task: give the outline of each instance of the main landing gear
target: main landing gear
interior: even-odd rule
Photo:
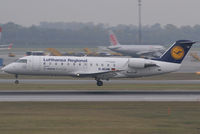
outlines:
[[[101,80],[97,80],[97,86],[103,86],[103,82]]]
[[[15,79],[16,77],[15,84],[19,84],[18,76],[19,75],[15,74]]]

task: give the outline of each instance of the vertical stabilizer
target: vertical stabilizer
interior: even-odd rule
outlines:
[[[109,31],[109,36],[111,45],[116,46],[116,45],[120,45],[118,41],[116,36],[115,35],[112,31]]]
[[[159,60],[162,61],[176,63],[181,63],[184,58],[187,54],[193,44],[196,43],[196,42],[188,40],[180,40],[178,41],[177,41],[162,55]]]
[[[8,49],[11,49],[13,45],[12,42],[10,45],[9,43]]]

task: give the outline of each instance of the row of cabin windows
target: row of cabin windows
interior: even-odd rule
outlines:
[[[27,59],[20,59],[15,62],[22,63],[27,63]],[[100,64],[96,63],[96,66],[100,66],[104,67],[104,64]],[[77,63],[80,67],[82,64],[81,63]],[[107,64],[107,67],[110,67],[110,64]],[[90,66],[93,66],[92,62],[91,64],[90,62]],[[68,67],[70,64],[71,63],[67,63]],[[87,66],[87,63],[84,63],[85,66]],[[76,63],[73,63],[74,67],[76,64]],[[44,65],[46,65],[45,61],[43,64]],[[51,62],[49,62],[49,65],[51,65]],[[115,64],[113,64],[113,67],[115,67]],[[61,65],[64,65],[62,62]],[[57,65],[57,63],[54,64]]]
[[[96,66],[100,66],[104,67],[104,64],[96,64]],[[80,67],[82,64],[81,63],[77,63]],[[87,63],[84,63],[83,65],[87,66]],[[110,67],[110,64],[107,64],[107,67]],[[93,66],[92,62],[91,64],[90,62],[90,66]],[[71,63],[67,63],[68,67],[70,64]],[[74,67],[76,64],[76,63],[73,63]],[[45,61],[43,64],[44,65],[46,65]],[[49,62],[49,65],[51,65],[51,62]],[[59,64],[63,65],[65,64],[61,63]],[[115,67],[115,64],[113,64],[113,67]],[[54,64],[57,65],[57,63]]]

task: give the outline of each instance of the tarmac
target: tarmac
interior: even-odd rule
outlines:
[[[102,81],[106,84],[200,84],[200,80],[110,80],[108,81]],[[95,80],[91,80],[73,79],[19,79],[19,83],[24,84],[96,84],[96,82]],[[0,79],[0,83],[14,83],[15,79]]]
[[[15,91],[11,90],[9,91],[0,91],[0,102],[109,102],[113,101],[120,102],[118,101],[125,102],[177,102],[199,102],[200,100],[200,91],[185,91],[187,90],[179,91],[153,91],[155,90],[147,91],[113,91],[115,90],[109,91],[86,91],[88,90],[82,91],[75,91],[77,90],[65,91],[62,90],[58,91],[24,91],[26,90],[19,91]]]

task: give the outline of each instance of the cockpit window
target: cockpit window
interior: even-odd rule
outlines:
[[[15,62],[20,63],[27,63],[27,59],[19,59]]]

